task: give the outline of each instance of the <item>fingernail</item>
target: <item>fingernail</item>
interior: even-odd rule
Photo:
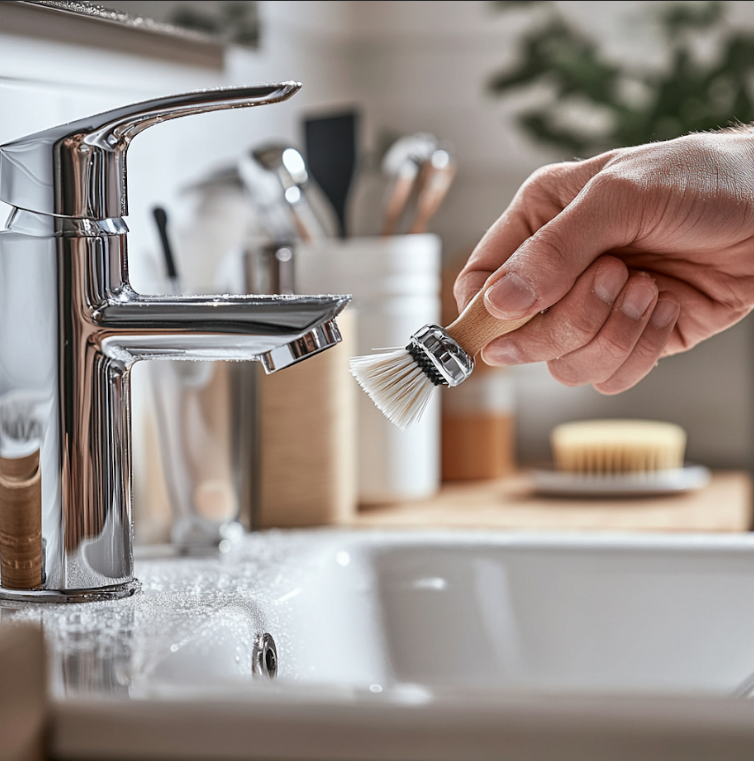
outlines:
[[[648,284],[639,281],[631,284],[628,288],[622,304],[620,308],[625,315],[631,319],[638,320],[642,318],[655,296],[655,290]]]
[[[528,282],[515,273],[507,273],[486,291],[485,296],[486,304],[490,306],[495,315],[504,318],[515,318],[523,316],[530,310],[537,298],[535,291]]]
[[[627,273],[623,270],[616,267],[605,267],[598,272],[594,280],[593,291],[598,298],[606,304],[611,305],[614,303],[627,279]]]
[[[650,321],[656,328],[665,328],[675,319],[680,310],[679,305],[674,301],[667,299],[659,300],[655,307],[651,316]]]
[[[494,343],[487,346],[484,351],[484,359],[491,364],[500,365],[515,365],[520,363],[520,355],[518,349],[509,343]]]

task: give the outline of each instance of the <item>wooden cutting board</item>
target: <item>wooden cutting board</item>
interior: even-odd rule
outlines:
[[[736,471],[713,472],[709,485],[697,491],[663,496],[620,498],[558,498],[541,496],[534,493],[530,479],[525,472],[492,481],[446,484],[435,497],[426,500],[360,509],[353,522],[355,527],[405,528],[448,527],[511,529],[520,530],[579,530],[701,532],[743,532],[752,529],[752,482],[748,473]]]

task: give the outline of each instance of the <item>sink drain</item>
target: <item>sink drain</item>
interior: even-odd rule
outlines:
[[[269,679],[273,679],[277,676],[278,661],[277,649],[273,637],[268,633],[261,633],[257,639],[254,650],[252,668],[255,677],[265,677]]]

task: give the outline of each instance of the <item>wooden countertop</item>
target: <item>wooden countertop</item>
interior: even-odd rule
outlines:
[[[621,498],[568,498],[541,496],[534,493],[527,472],[492,481],[446,484],[436,496],[430,499],[361,509],[352,523],[356,527],[406,528],[434,526],[438,527],[493,528],[528,530],[604,530],[692,532],[742,532],[750,530],[753,522],[751,477],[746,473],[737,471],[713,472],[711,482],[705,487],[695,491],[673,495]]]

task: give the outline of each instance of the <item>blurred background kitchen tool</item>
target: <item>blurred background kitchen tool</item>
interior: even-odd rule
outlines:
[[[309,168],[313,177],[332,205],[337,219],[339,238],[347,237],[347,211],[349,198],[358,164],[358,130],[359,116],[356,111],[350,110],[345,112],[317,117],[307,117],[303,123],[306,154]]]
[[[155,206],[152,211],[160,240],[162,257],[165,268],[165,274],[168,285],[167,289],[170,295],[178,295],[183,293],[184,289],[173,252],[167,212],[162,206]],[[165,360],[166,364],[170,365],[175,373],[180,377],[184,384],[195,388],[204,386],[211,379],[213,363],[209,362],[193,361],[189,362]]]
[[[356,112],[307,119],[307,164],[301,152],[285,141],[271,140],[244,150],[234,163],[213,170],[190,186],[192,213],[177,214],[177,233],[182,255],[196,248],[197,240],[223,240],[213,268],[182,283],[165,208],[153,208],[167,283],[171,293],[190,293],[210,286],[231,293],[278,294],[343,290],[354,293],[354,306],[345,318],[344,344],[282,377],[264,378],[254,363],[153,363],[155,411],[162,456],[162,480],[170,498],[173,516],[172,542],[184,548],[219,544],[225,530],[240,521],[248,528],[336,524],[348,519],[358,505],[429,496],[438,488],[440,477],[439,404],[415,435],[394,442],[379,413],[372,422],[356,409],[361,400],[348,370],[348,358],[357,351],[358,340],[366,351],[406,329],[393,314],[397,306],[420,321],[437,320],[440,246],[437,236],[416,234],[426,230],[449,188],[456,168],[452,149],[429,133],[411,134],[394,141],[380,162],[373,162],[376,194],[370,210],[377,213],[387,180],[391,186],[383,236],[344,238],[355,221],[350,195],[365,178],[357,173]],[[421,461],[421,477],[405,463]],[[280,470],[296,462],[294,479]]]
[[[167,214],[164,208],[160,207],[153,207],[153,217],[158,230],[166,273],[167,280],[170,286],[171,296],[180,293],[180,289],[177,272],[168,230],[168,225]]]
[[[284,144],[272,143],[253,149],[250,154],[262,168],[276,175],[280,183],[282,192],[282,201],[289,207],[299,238],[307,243],[323,239],[326,235],[322,224],[314,212],[308,198],[309,174],[303,157],[297,149]]]
[[[414,217],[408,228],[408,234],[420,234],[426,232],[431,218],[435,215],[446,196],[450,188],[456,173],[456,162],[449,144],[444,144],[437,147],[421,165],[416,182],[417,187],[416,206]]]
[[[216,546],[222,539],[228,527],[238,520],[239,502],[234,486],[230,456],[231,443],[229,429],[231,415],[227,408],[227,363],[164,360],[150,363],[149,370],[152,383],[163,474],[172,513],[171,542],[183,548]],[[164,207],[153,207],[153,215],[160,240],[168,287],[171,294],[181,294],[184,290],[172,246],[167,214]]]
[[[404,136],[395,141],[386,152],[382,161],[382,171],[389,179],[390,183],[388,189],[381,234],[387,236],[396,234],[401,221],[405,215],[409,202],[415,189],[421,167],[430,160],[438,147],[436,138],[428,133],[418,133]]]

